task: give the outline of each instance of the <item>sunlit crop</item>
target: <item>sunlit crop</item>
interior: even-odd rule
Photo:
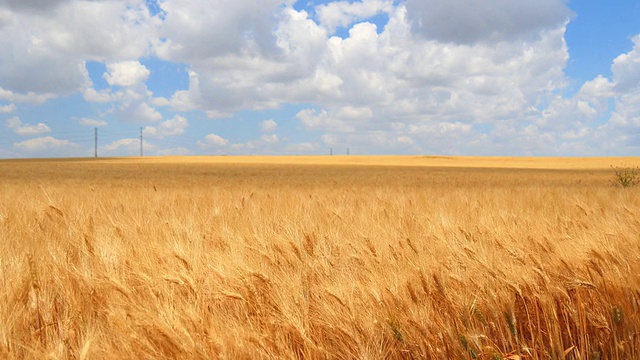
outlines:
[[[262,358],[343,359],[423,358],[431,359],[638,359],[640,350],[640,191],[611,186],[611,166],[622,160],[375,158],[214,158],[123,159],[0,162],[0,358],[141,359],[258,359]],[[637,165],[637,159],[626,159],[628,166]]]

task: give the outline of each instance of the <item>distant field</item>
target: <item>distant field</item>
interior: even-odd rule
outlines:
[[[76,159],[72,161],[89,162],[164,164],[259,164],[282,165],[351,165],[374,166],[406,166],[449,167],[494,168],[549,169],[561,169],[565,170],[578,169],[608,169],[612,166],[621,166],[640,165],[640,157],[598,157],[582,158],[578,157],[568,158],[522,157],[475,157],[431,156],[191,156],[187,157],[165,157]],[[60,159],[44,160],[34,159],[35,162],[48,161],[60,162]],[[22,163],[26,160],[16,160]]]
[[[66,358],[89,359],[136,358],[209,359],[213,358],[370,359],[638,359],[640,352],[640,188],[614,188],[611,166],[639,166],[640,158],[511,158],[358,156],[308,157],[250,157],[220,156],[0,161],[0,358]]]

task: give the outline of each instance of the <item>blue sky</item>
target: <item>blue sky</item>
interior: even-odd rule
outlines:
[[[139,156],[141,131],[146,155],[328,154],[331,149],[336,154],[395,154],[583,156],[640,156],[640,0],[586,1],[442,0],[363,0],[359,1],[225,0],[88,0],[0,0],[0,133],[0,158],[93,156],[97,128],[99,156]]]

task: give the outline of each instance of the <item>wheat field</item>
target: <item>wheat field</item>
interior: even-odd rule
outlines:
[[[611,165],[637,166],[640,158],[595,159],[384,157],[195,157],[171,158],[28,160],[0,161],[0,359],[598,359],[639,359],[640,349],[640,188],[613,187]]]

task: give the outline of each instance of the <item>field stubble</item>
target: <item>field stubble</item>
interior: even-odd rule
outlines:
[[[37,161],[0,163],[0,358],[175,358],[180,359],[241,358],[371,359],[382,358],[482,359],[621,359],[640,357],[640,195],[637,190],[611,187],[609,170],[541,170],[438,167],[336,166],[331,165],[142,163],[132,162]]]

